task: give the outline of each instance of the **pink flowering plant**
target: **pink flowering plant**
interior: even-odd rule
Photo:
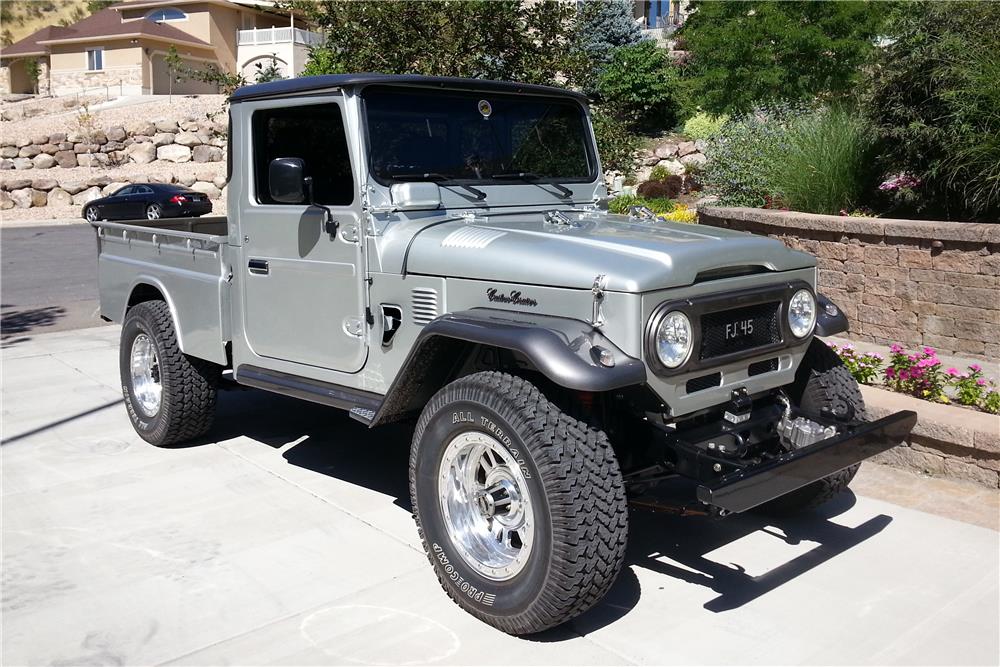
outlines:
[[[882,354],[862,352],[857,351],[852,344],[846,343],[842,346],[832,343],[828,343],[831,349],[839,355],[845,366],[859,383],[869,385],[874,384],[878,378],[885,361]]]
[[[891,355],[885,373],[886,385],[891,389],[931,401],[947,403],[951,401],[944,391],[948,378],[943,371],[935,349],[930,347],[924,347],[921,352],[907,353],[900,344],[893,344],[890,348]]]
[[[954,389],[956,402],[962,405],[981,408],[985,411],[993,413],[1000,413],[1000,393],[995,382],[984,377],[981,366],[977,364],[970,364],[966,372],[960,372],[954,368],[949,368],[946,372],[950,380],[950,384]]]

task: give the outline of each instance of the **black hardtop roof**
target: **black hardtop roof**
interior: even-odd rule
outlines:
[[[541,85],[468,78],[413,75],[393,75],[377,73],[356,73],[299,77],[242,87],[236,90],[229,99],[232,103],[265,98],[290,96],[333,88],[361,86],[375,84],[433,87],[454,89],[567,96],[571,96],[581,100],[588,99],[584,94],[566,89]]]

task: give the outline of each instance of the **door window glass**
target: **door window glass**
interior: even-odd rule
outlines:
[[[132,194],[136,191],[134,186],[126,186],[116,191],[114,196],[123,196]]]
[[[320,204],[343,206],[350,205],[354,200],[355,189],[342,113],[338,103],[325,104],[255,111],[253,118],[253,139],[256,200],[262,204],[279,204],[270,197],[268,178],[269,163],[275,158],[301,158],[305,164],[305,176],[312,176],[315,201]]]

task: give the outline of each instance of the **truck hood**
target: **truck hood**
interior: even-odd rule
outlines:
[[[423,219],[416,227],[394,230],[409,238],[407,251],[400,254],[402,243],[390,243],[408,273],[582,289],[591,288],[597,275],[605,274],[609,291],[642,292],[693,284],[701,273],[737,267],[762,267],[773,272],[815,267],[815,259],[810,255],[789,249],[778,240],[735,231],[698,225],[658,221],[640,222],[626,216],[595,212],[564,212],[566,222],[548,222],[544,213],[482,214],[473,220]]]

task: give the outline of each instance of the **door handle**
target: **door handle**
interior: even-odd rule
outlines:
[[[251,274],[265,275],[269,274],[269,264],[267,260],[259,259],[250,259],[248,262],[248,268]]]

